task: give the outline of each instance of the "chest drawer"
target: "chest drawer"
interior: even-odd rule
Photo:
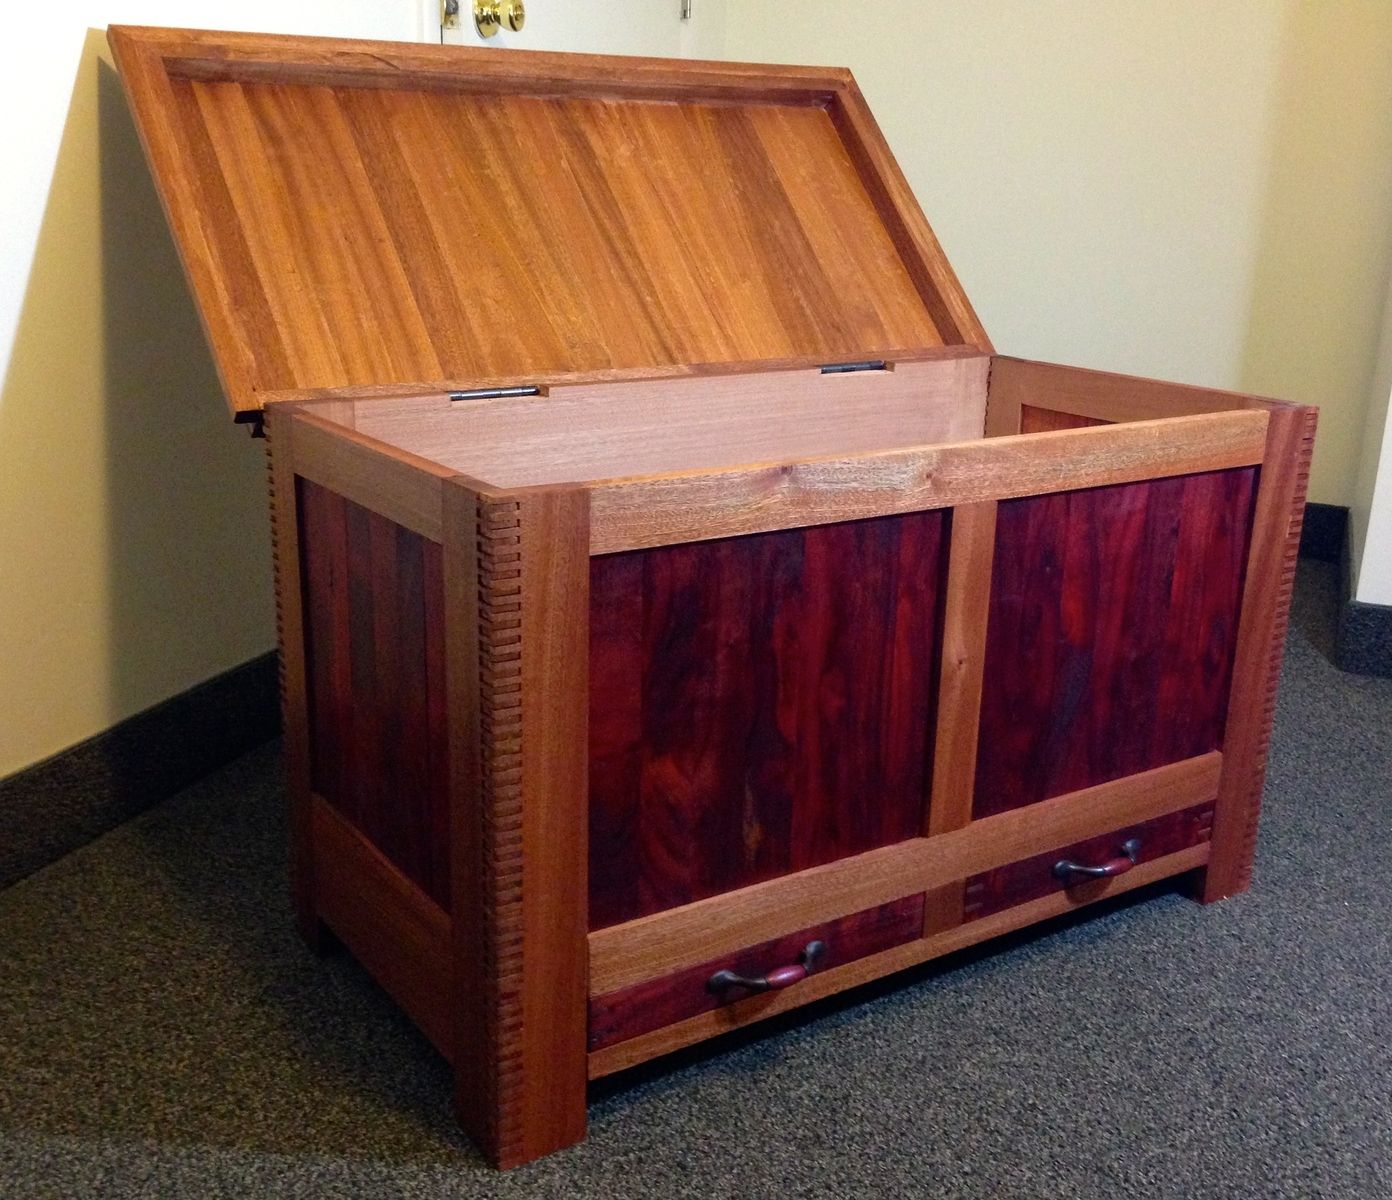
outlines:
[[[1130,873],[1133,868],[1208,842],[1212,835],[1214,804],[1206,803],[1073,843],[1060,849],[1038,854],[968,878],[963,889],[963,921],[972,921],[1063,891],[1079,902],[1098,898],[1113,887],[1113,878]]]
[[[919,938],[923,927],[924,897],[916,895],[807,928],[695,966],[685,970],[592,998],[589,1004],[589,1049],[598,1050],[763,992],[776,992],[795,986],[808,975],[840,966]]]

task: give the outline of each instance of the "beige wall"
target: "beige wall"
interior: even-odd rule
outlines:
[[[1379,0],[1174,0],[1161,4],[1098,0],[883,0],[863,7],[827,0],[743,0],[729,10],[727,57],[844,64],[855,73],[990,334],[1003,352],[1279,395],[1324,405],[1312,490],[1314,500],[1351,503],[1392,237],[1392,4]]]
[[[0,150],[0,372],[0,637],[0,776],[37,760],[271,647],[273,641],[262,452],[226,422],[213,373],[99,28],[109,21],[179,24],[195,15],[173,0],[78,0],[66,6],[23,5],[10,19],[0,52],[0,98],[7,132]],[[199,24],[417,37],[420,17],[414,3],[386,6],[369,0],[221,1],[198,8]]]

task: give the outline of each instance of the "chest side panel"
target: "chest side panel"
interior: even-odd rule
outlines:
[[[446,755],[442,553],[441,546],[304,478],[297,481],[302,528],[303,586],[312,788],[442,908],[449,908],[448,808]]]
[[[944,558],[944,514],[928,512],[609,555],[593,559],[591,580],[590,781],[591,928],[600,928],[915,836],[921,829],[930,776]]]
[[[1257,469],[1241,468],[1007,501],[999,504],[989,614],[973,816],[986,816],[1218,749],[1226,716]]]

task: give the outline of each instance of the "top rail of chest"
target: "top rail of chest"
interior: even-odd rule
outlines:
[[[899,364],[896,370],[839,378],[794,371],[710,380],[663,380],[608,389],[593,385],[554,388],[539,396],[459,401],[446,395],[282,405],[271,415],[284,423],[296,473],[345,495],[436,541],[441,537],[443,487],[456,479],[482,495],[503,495],[539,488],[578,488],[588,492],[590,552],[597,554],[1094,487],[1257,464],[1264,458],[1270,404],[1250,398],[1178,388],[1166,402],[1120,389],[1110,399],[1112,421],[1087,415],[1108,407],[1086,386],[1072,400],[1042,377],[1030,388],[992,387],[1019,414],[1021,393],[1055,411],[1085,410],[1076,427],[984,437],[988,357],[964,355]],[[1092,378],[1088,372],[1069,372],[1069,380]]]

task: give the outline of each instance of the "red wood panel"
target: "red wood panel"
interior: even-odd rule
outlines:
[[[443,642],[443,590],[440,546],[308,480],[300,479],[301,554],[311,739],[311,786],[406,875],[443,907],[448,907],[449,885]]]
[[[1135,860],[1141,864],[1207,842],[1211,839],[1214,805],[1209,803],[1109,833],[969,878],[964,889],[964,921],[977,919],[1064,890],[1065,884],[1053,875],[1053,866],[1063,858],[1087,865],[1097,865],[1122,854],[1121,845],[1134,837],[1141,843]],[[1081,898],[1107,886],[1107,880],[1080,880],[1069,888]]]
[[[716,971],[728,969],[745,976],[760,976],[778,967],[797,963],[800,952],[813,940],[821,940],[826,948],[814,967],[818,972],[914,940],[922,934],[924,899],[920,894],[803,930],[720,959],[714,959],[671,976],[645,982],[589,1001],[589,1049],[597,1050],[749,996],[750,992],[735,987],[723,996],[711,992],[705,984]]]
[[[590,766],[591,928],[599,928],[914,836],[921,827],[930,769],[944,562],[945,514],[934,511],[596,557],[592,564]]]
[[[1220,748],[1231,678],[1244,566],[1251,527],[1256,468],[1242,468],[1001,502],[999,506],[973,815],[983,817]]]

